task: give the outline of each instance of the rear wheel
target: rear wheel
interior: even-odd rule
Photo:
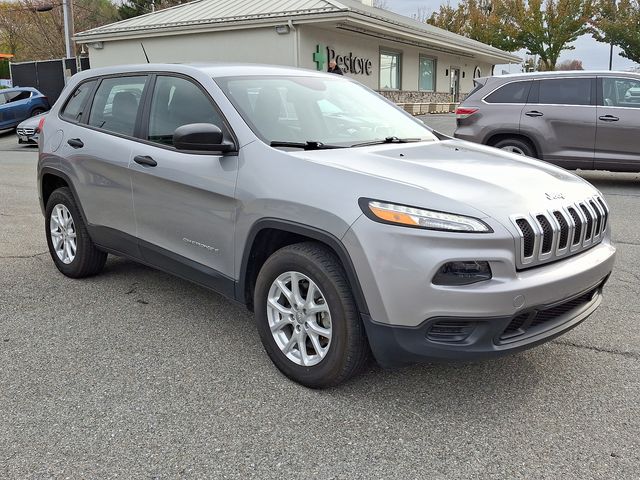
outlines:
[[[503,150],[516,154],[521,155],[532,157],[536,157],[535,152],[533,148],[530,143],[524,140],[516,138],[508,138],[499,141],[493,145],[494,147]]]
[[[254,297],[257,326],[265,350],[278,369],[292,380],[312,388],[324,388],[343,382],[360,371],[367,361],[369,353],[366,337],[353,297],[340,262],[330,250],[322,245],[310,242],[287,246],[274,253],[265,263],[258,275]]]
[[[68,277],[79,278],[95,275],[101,271],[107,259],[107,254],[97,249],[90,238],[72,194],[69,188],[64,187],[56,190],[51,194],[47,202],[45,217],[45,231],[50,254],[58,270]]]
[[[47,110],[40,108],[35,108],[31,113],[31,117],[39,115],[45,112]]]

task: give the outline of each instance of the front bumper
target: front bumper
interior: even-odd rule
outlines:
[[[613,268],[616,254],[608,232],[600,243],[582,252],[554,262],[522,270],[516,270],[514,239],[499,223],[486,219],[494,230],[492,235],[470,234],[456,235],[379,224],[358,219],[343,238],[354,264],[369,309],[363,317],[372,351],[381,365],[390,366],[424,360],[465,360],[494,356],[529,348],[559,335],[583,321],[595,310],[601,301],[602,289]],[[493,275],[492,279],[469,285],[455,286],[436,285],[431,281],[444,261],[489,261]],[[446,332],[454,327],[464,330],[456,339],[444,341],[432,333],[432,327],[440,322],[441,332]]]
[[[500,356],[527,349],[548,341],[572,329],[591,315],[601,303],[603,288],[608,276],[595,285],[562,301],[530,308],[513,316],[472,318],[466,317],[441,317],[427,320],[417,327],[405,327],[381,324],[374,321],[367,315],[362,315],[372,351],[379,365],[389,368],[424,361],[434,361],[473,360]]]

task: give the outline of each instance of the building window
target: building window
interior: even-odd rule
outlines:
[[[419,91],[435,91],[436,62],[435,59],[420,55],[419,63]]]
[[[400,75],[401,67],[401,54],[396,52],[380,51],[380,90],[396,90],[400,89],[401,83]]]

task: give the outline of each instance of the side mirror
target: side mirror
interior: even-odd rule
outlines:
[[[229,143],[225,143],[223,139],[223,134],[221,130],[218,126],[208,123],[195,123],[181,126],[176,129],[173,135],[173,144],[176,149],[181,150],[227,152],[233,150],[234,145]]]

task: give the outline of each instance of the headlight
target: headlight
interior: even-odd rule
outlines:
[[[483,233],[491,233],[492,229],[484,222],[476,218],[455,214],[377,201],[363,198],[359,203],[365,215],[371,219],[383,223],[441,231]]]

